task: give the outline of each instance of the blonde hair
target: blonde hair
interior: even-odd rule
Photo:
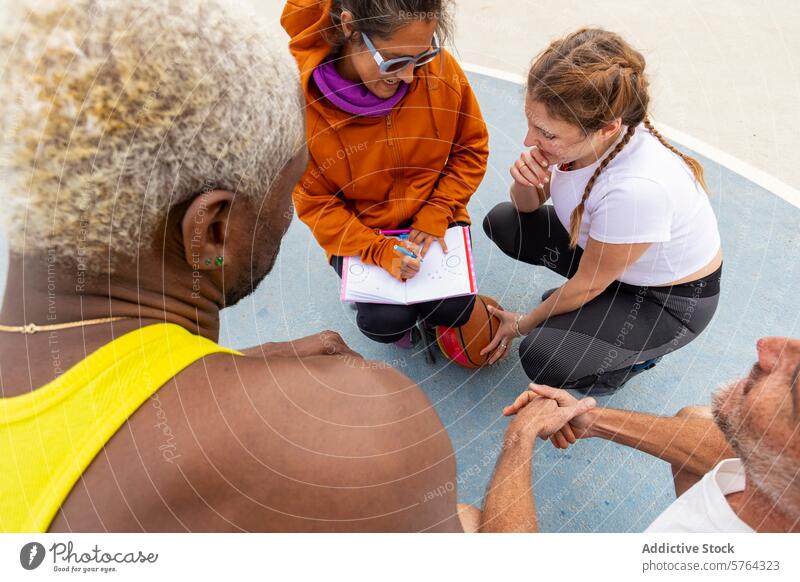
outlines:
[[[578,126],[587,134],[607,126],[619,118],[627,129],[625,135],[612,151],[606,155],[587,183],[580,203],[574,210],[570,219],[570,245],[573,249],[577,244],[586,201],[599,175],[629,142],[639,124],[643,124],[658,141],[683,160],[691,170],[698,183],[707,191],[702,165],[698,161],[675,148],[655,129],[648,116],[649,101],[648,82],[644,73],[645,58],[617,34],[599,29],[581,29],[563,38],[555,41],[537,57],[529,72],[527,88],[532,99],[543,104],[551,115]]]
[[[268,194],[280,172],[304,141],[304,115],[296,65],[282,39],[272,38],[251,18],[238,14],[222,0],[33,0],[25,6],[16,25],[5,28],[0,44],[3,55],[0,81],[2,146],[3,214],[11,250],[21,253],[44,251],[85,261],[88,271],[111,271],[115,255],[133,257],[151,242],[168,209],[206,190],[226,189],[258,200]]]

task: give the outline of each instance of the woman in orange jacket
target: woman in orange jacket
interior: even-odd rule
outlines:
[[[280,22],[291,37],[290,48],[297,59],[307,103],[307,135],[310,160],[307,170],[292,194],[298,216],[311,230],[332,265],[341,276],[342,256],[359,256],[364,262],[382,267],[401,280],[415,276],[420,263],[393,250],[398,240],[381,235],[381,230],[410,228],[407,247],[424,255],[430,245],[441,240],[449,225],[470,223],[466,206],[485,174],[488,155],[488,136],[481,112],[464,73],[453,58],[441,45],[448,27],[447,0],[287,0]],[[357,304],[359,329],[373,340],[409,347],[413,342],[411,332],[419,318],[428,325],[460,326],[469,318],[475,297],[469,296],[413,305]]]

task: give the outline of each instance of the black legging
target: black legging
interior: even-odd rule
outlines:
[[[401,339],[407,331],[413,327],[419,318],[429,325],[440,325],[450,327],[459,327],[468,321],[474,307],[475,295],[470,295],[410,305],[402,305],[367,303],[356,303],[357,313],[357,324],[361,332],[369,338],[380,343],[392,343]],[[343,257],[333,256],[330,264],[341,278]]]
[[[701,333],[711,321],[719,300],[721,268],[715,273],[690,283],[665,287],[643,287],[615,282],[600,295],[577,310],[547,319],[522,340],[519,349],[522,365],[529,378],[536,382],[556,386],[585,385],[609,372],[623,370],[637,363],[665,355],[689,343]],[[519,213],[509,201],[494,207],[483,222],[484,231],[503,252],[513,258],[534,265],[544,266],[569,279],[577,270],[583,252],[581,248],[569,249],[569,235],[560,222],[553,207],[548,205],[530,213]]]

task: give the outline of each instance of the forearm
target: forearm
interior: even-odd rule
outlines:
[[[584,437],[599,437],[639,450],[698,475],[703,475],[709,471],[724,458],[732,458],[736,456],[712,418],[696,417],[660,417],[642,413],[605,408],[597,408],[588,413],[592,422]]]
[[[241,353],[247,356],[266,357],[294,357],[297,355],[296,350],[292,341],[284,342],[270,342],[256,346],[241,350]]]
[[[363,249],[367,248],[380,237],[376,230],[365,226],[358,218],[355,213],[337,204],[320,203],[316,201],[312,204],[305,201],[301,204],[295,203],[299,219],[308,226],[319,245],[329,254],[341,256],[360,256]]]
[[[528,334],[548,318],[575,311],[602,293],[603,288],[594,288],[573,277],[563,285],[546,300],[540,304],[532,311],[524,316],[520,323],[520,332]]]
[[[532,487],[532,459],[535,439],[509,431],[506,436],[504,446],[497,463],[494,475],[486,493],[479,532],[538,532],[538,526]]]
[[[519,329],[523,333],[528,333],[547,319],[554,316],[575,311],[599,296],[625,273],[628,268],[641,258],[653,244],[648,242],[643,243],[619,244],[600,242],[589,236],[580,259],[577,271],[568,281],[532,312],[526,315],[520,323]]]
[[[327,200],[323,197],[300,196],[295,191],[294,200],[298,217],[308,226],[317,242],[329,256],[358,256],[365,263],[378,266],[391,272],[395,256],[392,250],[395,241],[380,234],[378,230],[364,225],[353,211],[346,208],[342,202],[332,195]]]

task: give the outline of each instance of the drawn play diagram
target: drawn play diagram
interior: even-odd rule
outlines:
[[[477,292],[472,261],[472,255],[469,243],[469,230],[465,227],[454,227],[445,232],[445,242],[449,251],[445,254],[438,242],[431,245],[423,260],[419,274],[405,282],[400,281],[379,267],[362,263],[358,257],[346,257],[341,297],[343,301],[347,301],[400,304],[410,304],[456,296],[472,294]]]
[[[353,263],[349,265],[348,273],[348,277],[351,282],[362,282],[366,280],[368,276],[368,271],[365,265],[360,263]]]
[[[461,260],[459,256],[451,256],[446,259],[445,263],[445,267],[451,269],[455,269],[461,264]]]
[[[443,280],[446,277],[458,277],[463,275],[462,258],[459,254],[453,254],[454,250],[449,249],[448,254],[441,257],[438,267],[434,269],[426,269],[421,274],[430,280],[435,281]]]

